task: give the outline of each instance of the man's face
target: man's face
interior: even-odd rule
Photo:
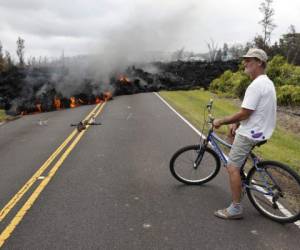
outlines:
[[[244,57],[243,64],[245,68],[244,72],[249,75],[251,76],[252,75],[256,72],[257,68],[260,67],[261,63],[260,61],[255,59],[256,58],[245,58]]]

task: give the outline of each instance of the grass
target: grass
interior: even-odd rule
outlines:
[[[7,116],[4,111],[5,110],[0,110],[0,122],[6,119],[7,117]]]
[[[204,121],[203,113],[207,103],[212,97],[214,100],[213,111],[214,117],[222,117],[233,113],[239,110],[239,105],[234,100],[218,96],[210,92],[201,90],[193,90],[189,91],[163,91],[159,94],[196,127],[201,131]],[[299,152],[300,144],[300,136],[286,131],[278,125],[271,139],[268,140],[268,143],[259,148],[254,151],[266,160],[273,160],[282,162],[290,166],[300,174],[300,156]],[[217,132],[223,139],[227,130],[227,126],[222,126]]]

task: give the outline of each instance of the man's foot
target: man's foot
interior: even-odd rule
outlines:
[[[231,205],[227,208],[220,210],[218,210],[213,214],[219,218],[226,219],[242,219],[243,217],[242,210],[242,206],[239,204],[235,204],[231,203]]]

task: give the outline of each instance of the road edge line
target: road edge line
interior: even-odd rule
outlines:
[[[165,100],[156,92],[152,92],[165,104],[176,114],[189,126],[199,135],[203,137],[205,136],[199,131],[186,119],[180,114]],[[295,224],[300,230],[300,222],[299,220],[295,222],[292,223]],[[282,206],[281,203],[280,205]],[[286,210],[284,207],[283,208]]]

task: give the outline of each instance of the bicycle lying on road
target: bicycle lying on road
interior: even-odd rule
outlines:
[[[283,223],[291,223],[300,219],[300,178],[298,174],[289,167],[279,162],[273,161],[265,161],[258,158],[253,152],[254,146],[248,157],[251,161],[251,168],[247,172],[245,167],[247,159],[241,168],[240,174],[241,174],[243,192],[246,193],[250,201],[261,214],[275,221]],[[173,155],[170,161],[170,170],[173,176],[179,181],[186,184],[195,185],[200,185],[208,182],[214,178],[220,170],[221,161],[225,167],[227,164],[227,156],[222,150],[219,145],[223,145],[229,149],[232,145],[226,142],[216,135],[212,124],[214,119],[212,115],[212,108],[213,102],[212,100],[207,104],[208,118],[204,123],[202,131],[202,136],[204,130],[205,124],[208,124],[208,133],[206,137],[201,136],[199,145],[192,145],[181,148]],[[268,141],[265,140],[258,143],[256,146],[260,146]]]

